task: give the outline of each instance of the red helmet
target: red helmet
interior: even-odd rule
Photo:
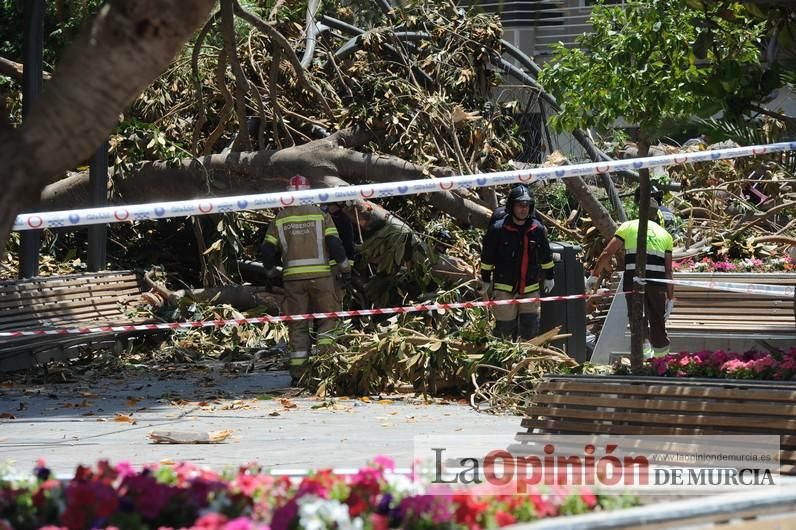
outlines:
[[[307,190],[311,188],[309,180],[305,177],[301,175],[294,175],[289,179],[287,187],[287,191],[296,191]]]

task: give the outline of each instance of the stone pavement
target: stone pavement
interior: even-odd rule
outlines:
[[[464,403],[435,400],[429,403],[404,395],[380,399],[337,399],[332,402],[310,397],[288,397],[283,393],[291,381],[284,371],[261,371],[235,376],[213,367],[203,370],[135,370],[82,383],[34,385],[8,384],[0,387],[0,465],[10,462],[17,473],[28,473],[40,457],[59,475],[69,476],[78,464],[92,464],[101,459],[129,462],[136,466],[164,461],[185,461],[217,469],[255,461],[267,468],[284,471],[311,468],[357,468],[381,453],[394,458],[398,467],[411,466],[414,436],[428,434],[458,436],[465,434],[512,433],[520,431],[520,417],[477,413]],[[147,434],[152,431],[218,431],[229,430],[233,433],[224,443],[199,445],[152,444]]]

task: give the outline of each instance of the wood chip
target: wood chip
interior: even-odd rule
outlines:
[[[180,444],[204,444],[221,443],[231,436],[232,430],[224,430],[222,431],[201,432],[191,431],[152,431],[147,435],[153,443]]]

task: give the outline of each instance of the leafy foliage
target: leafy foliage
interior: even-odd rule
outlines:
[[[591,19],[594,30],[579,39],[580,48],[557,47],[553,59],[545,66],[540,77],[541,84],[557,96],[562,106],[562,112],[550,121],[562,130],[592,126],[609,129],[620,118],[640,126],[646,138],[655,139],[664,121],[684,119],[695,113],[712,112],[717,97],[738,93],[744,81],[743,71],[758,68],[759,58],[758,44],[763,33],[762,24],[750,22],[739,4],[728,5],[733,17],[745,21],[745,26],[728,23],[717,15],[718,6],[709,7],[701,14],[689,9],[685,0],[651,0],[618,7],[596,6]]]

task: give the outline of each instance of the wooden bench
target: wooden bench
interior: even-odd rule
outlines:
[[[139,315],[136,305],[142,301],[140,296],[150,290],[141,275],[133,271],[125,270],[45,277],[0,282],[0,331],[32,330],[91,325],[115,325],[148,323],[153,321],[152,315]],[[112,344],[121,336],[131,334],[110,332],[78,335],[0,337],[0,371],[11,371],[42,365],[51,360],[67,358],[79,352],[82,347]]]
[[[796,474],[796,382],[619,376],[550,376],[543,377],[535,386],[535,395],[522,424],[531,433],[593,435],[741,435],[757,434],[780,435],[780,457],[781,473]]]
[[[796,287],[796,274],[780,273],[716,273],[712,274],[698,273],[679,273],[675,275],[675,280],[709,281],[781,285],[791,287],[791,296],[773,297],[705,289],[681,285],[675,286],[675,308],[667,324],[667,329],[671,337],[699,338],[706,335],[753,338],[760,341],[782,337],[790,340],[796,345],[796,321],[793,292]]]
[[[728,349],[734,351],[746,351],[751,349],[770,350],[796,345],[796,319],[793,295],[778,297],[754,295],[680,285],[676,285],[674,291],[676,300],[673,313],[667,323],[671,351],[698,351],[706,349]],[[591,359],[593,363],[602,364],[612,363],[620,357],[629,355],[629,332],[627,325],[626,301],[624,296],[615,296],[613,300]],[[796,289],[796,274],[790,273],[674,273],[674,280],[730,282],[745,284],[769,284],[786,286]]]

